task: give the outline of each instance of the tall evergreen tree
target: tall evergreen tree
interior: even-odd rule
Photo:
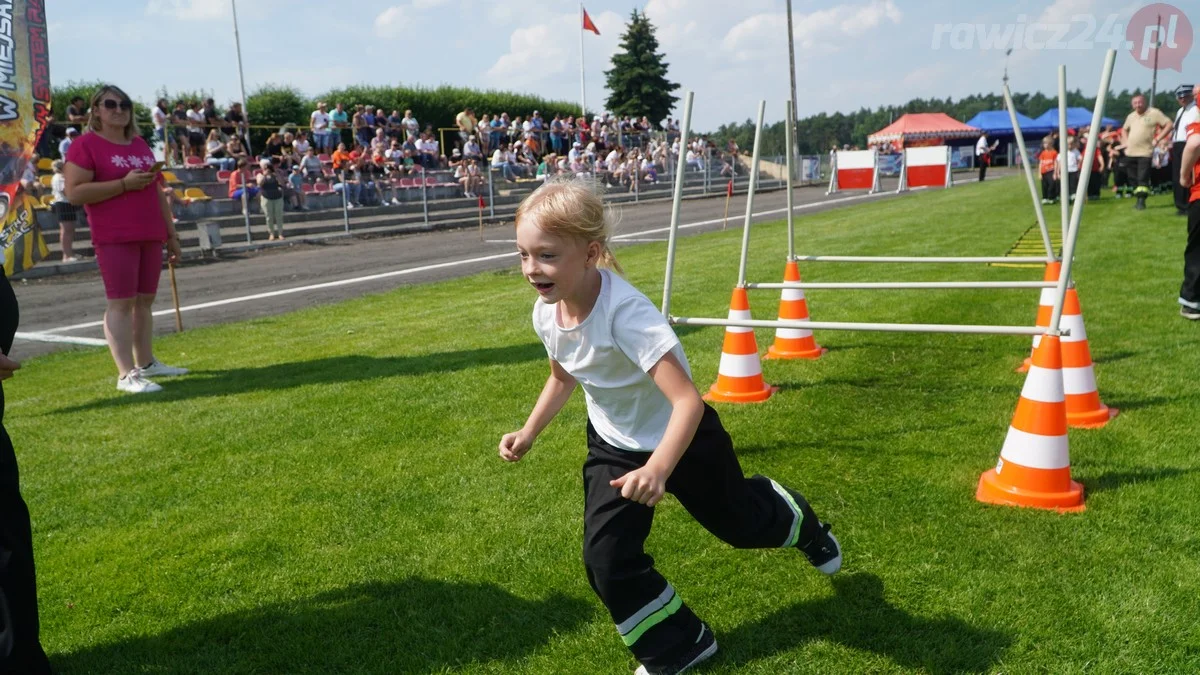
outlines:
[[[605,72],[607,87],[610,93],[606,103],[607,109],[617,115],[646,116],[652,123],[657,124],[668,116],[679,98],[671,94],[680,86],[667,80],[667,64],[662,53],[657,52],[659,46],[654,28],[645,15],[634,9],[620,44],[622,51],[612,57],[612,69]]]

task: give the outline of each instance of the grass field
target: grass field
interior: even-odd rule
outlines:
[[[515,268],[158,340],[159,357],[195,371],[153,396],[118,396],[104,349],[60,353],[30,361],[7,386],[8,415],[34,523],[45,646],[63,673],[624,673],[636,667],[584,577],[580,555],[585,413],[580,392],[519,465],[507,465],[495,456],[499,436],[522,425],[546,375],[545,354],[529,324],[533,294]],[[1161,196],[1143,216],[1106,194],[1084,217],[1076,270],[1101,396],[1123,412],[1106,429],[1070,431],[1074,477],[1086,486],[1087,511],[1072,515],[980,505],[973,497],[979,475],[995,463],[1024,379],[1013,371],[1030,347],[1024,337],[825,332],[816,337],[830,352],[818,362],[765,362],[766,380],[782,389],[764,405],[718,407],[748,473],[765,473],[802,490],[842,541],[847,562],[839,576],[823,578],[795,551],[734,551],[704,532],[671,497],[660,508],[649,547],[663,573],[716,632],[722,651],[701,673],[1006,672],[1195,672],[1200,669],[1200,468],[1196,423],[1200,402],[1200,327],[1177,316],[1176,298],[1186,227]],[[1015,177],[798,218],[801,254],[1000,255],[1033,221],[1024,182]],[[1038,291],[810,291],[810,311],[817,320],[1032,324]],[[673,308],[678,315],[724,317],[736,272],[740,230],[681,239]],[[801,265],[806,280],[1040,279],[1040,270],[955,266],[811,265]],[[750,280],[779,281],[787,246],[782,222],[753,228]],[[619,248],[629,279],[655,301],[660,299],[665,243]],[[714,382],[723,331],[713,328],[679,330],[700,389]],[[773,318],[779,292],[751,295],[755,318]],[[760,351],[771,342],[770,332],[758,331]]]

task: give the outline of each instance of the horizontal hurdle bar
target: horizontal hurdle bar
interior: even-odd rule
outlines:
[[[668,319],[671,324],[680,325],[758,328],[787,328],[807,330],[837,330],[887,332],[939,333],[1015,335],[1031,336],[1047,334],[1048,328],[1042,327],[941,324],[869,323],[763,320],[738,320],[680,317],[673,316]],[[1063,330],[1059,335],[1070,335],[1069,331]]]
[[[970,281],[966,282],[795,282],[773,283],[746,283],[746,289],[828,289],[865,290],[877,289],[884,290],[954,289],[1030,289],[1057,288],[1057,282],[1016,281],[1010,282]]]
[[[1055,259],[1043,256],[1029,257],[894,257],[869,256],[797,256],[796,261],[823,262],[869,263],[982,263],[1015,262],[1042,263],[1055,262]]]

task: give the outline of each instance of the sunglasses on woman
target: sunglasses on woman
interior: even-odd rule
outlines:
[[[110,110],[115,110],[119,108],[124,111],[132,110],[132,105],[131,101],[125,100],[119,102],[111,99],[108,99],[103,102],[103,108]]]

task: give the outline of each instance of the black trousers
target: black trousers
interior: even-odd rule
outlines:
[[[1182,155],[1186,142],[1180,141],[1173,144],[1171,151],[1170,165],[1171,167],[1171,178],[1174,189],[1174,202],[1177,209],[1184,211],[1188,209],[1188,205],[1189,189],[1181,186],[1180,181]]]
[[[1106,176],[1103,172],[1094,170],[1089,177],[1088,186],[1087,184],[1086,192],[1088,199],[1099,199],[1101,189],[1106,181]]]
[[[1041,174],[1042,192],[1042,199],[1055,200],[1059,198],[1060,183],[1054,179],[1053,171],[1049,171]]]
[[[673,665],[696,642],[703,628],[698,618],[655,567],[653,558],[644,552],[644,543],[650,532],[655,509],[623,498],[608,482],[645,465],[651,453],[623,451],[605,442],[588,422],[587,433],[589,453],[583,468],[585,503],[583,558],[589,582],[608,610],[622,638],[638,660],[649,668]],[[707,405],[696,435],[665,486],[706,530],[735,548],[768,548],[792,546],[802,542],[801,524],[806,533],[816,529],[815,516],[806,524],[799,504],[804,498],[763,476],[744,477],[730,440],[715,410]]]
[[[1129,185],[1133,186],[1135,195],[1143,197],[1149,195],[1149,179],[1151,164],[1151,157],[1132,157],[1126,156],[1126,165],[1128,173],[1127,179]]]
[[[3,425],[4,397],[0,386],[0,674],[38,674],[50,672],[49,662],[39,643],[39,626],[30,516],[19,490],[19,473],[12,443]],[[16,327],[18,312],[16,299],[6,277],[0,271],[0,348],[7,355]]]
[[[980,162],[979,167],[979,181],[984,182],[989,163],[982,156],[977,158]]]
[[[1180,302],[1194,309],[1200,309],[1200,200],[1190,202],[1187,211],[1188,236],[1184,254],[1184,276],[1180,291]]]

